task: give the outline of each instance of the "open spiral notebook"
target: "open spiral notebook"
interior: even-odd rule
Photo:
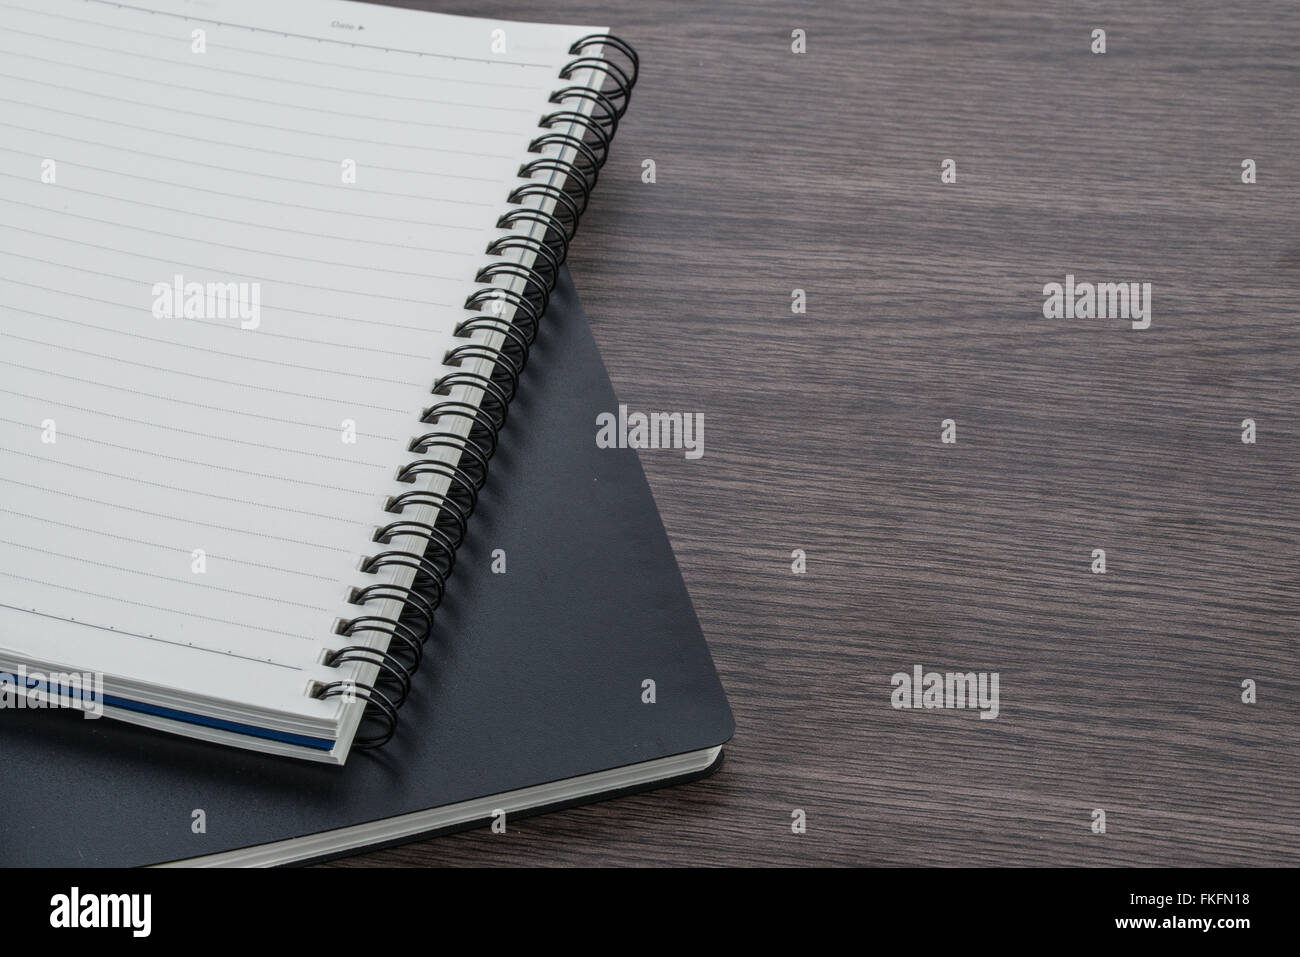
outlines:
[[[600,28],[476,20],[329,0],[266,3],[255,0],[4,0],[0,58],[0,669],[12,690],[100,701],[104,715],[225,744],[341,764],[354,746],[386,742],[417,679],[424,645],[550,293],[636,79],[636,54]]]

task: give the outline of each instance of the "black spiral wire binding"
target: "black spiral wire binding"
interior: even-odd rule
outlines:
[[[477,273],[476,281],[486,284],[468,297],[463,307],[471,314],[456,326],[454,336],[467,341],[447,352],[442,364],[452,369],[432,384],[433,402],[420,417],[432,430],[412,439],[408,450],[423,456],[438,448],[454,453],[455,466],[439,458],[417,458],[398,469],[397,481],[410,484],[423,475],[436,475],[447,481],[446,492],[415,489],[389,497],[384,510],[395,518],[375,531],[372,541],[385,547],[400,538],[418,538],[425,544],[421,551],[384,547],[363,559],[361,572],[374,575],[386,567],[413,570],[411,586],[380,582],[351,590],[348,602],[361,608],[373,602],[399,600],[404,606],[399,618],[365,613],[339,622],[335,631],[344,638],[378,632],[390,638],[386,651],[351,642],[327,654],[324,665],[336,668],[348,663],[372,665],[379,671],[372,683],[337,681],[321,684],[311,693],[318,698],[350,696],[366,702],[354,746],[362,750],[382,746],[395,735],[399,710],[408,697],[459,549],[478,499],[551,294],[639,75],[639,57],[628,43],[611,35],[591,35],[577,40],[568,51],[574,58],[558,74],[565,81],[589,70],[601,76],[600,89],[570,84],[554,92],[548,101],[558,108],[538,120],[542,132],[527,148],[539,157],[523,164],[517,174],[524,181],[506,197],[511,207],[497,222],[498,228],[527,228],[491,241],[484,252],[495,259]],[[432,524],[403,516],[408,509],[432,507],[437,514]],[[457,386],[480,392],[478,405],[451,396]],[[493,363],[489,376],[463,366],[476,361]],[[478,332],[502,337],[495,347],[473,338]],[[543,153],[549,146],[573,153],[571,161]],[[526,205],[533,198],[553,202],[552,212]],[[469,423],[466,434],[445,429],[451,422]],[[508,257],[511,253],[534,257],[531,266]],[[618,62],[604,57],[609,50],[621,55]],[[509,320],[502,317],[505,305],[512,309]],[[600,47],[601,57],[585,54]]]

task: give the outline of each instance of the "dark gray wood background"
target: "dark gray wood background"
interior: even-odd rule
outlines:
[[[707,454],[697,462],[666,450],[641,455],[739,724],[723,770],[703,782],[513,823],[506,835],[474,832],[352,858],[346,864],[1081,864],[1300,864],[1300,629],[1300,401],[1300,186],[1300,13],[1293,4],[965,3],[614,3],[556,0],[543,6],[454,0],[437,9],[470,15],[609,24],[642,52],[642,77],[570,262],[620,398],[638,409],[703,411]],[[1000,672],[1002,716],[981,722],[974,712],[892,710],[889,675],[913,667]],[[1152,282],[1154,320],[1145,332],[1111,320],[1043,320],[1041,286],[1070,272],[1082,280]],[[790,314],[791,289],[807,290],[808,315]],[[1107,550],[1108,574],[1089,573],[1092,548]],[[1107,30],[1107,54],[1089,52],[1091,29]],[[1240,183],[1242,159],[1257,160],[1258,184]],[[939,443],[944,418],[958,422],[957,445]],[[1258,444],[1242,444],[1240,422],[1257,420]],[[940,184],[943,159],[957,160],[957,184]],[[791,574],[792,549],[807,550],[807,574]],[[790,53],[794,28],[807,30],[807,54]],[[794,808],[807,812],[807,834],[790,833]],[[1258,682],[1258,703],[1240,702],[1245,678]],[[657,184],[640,181],[644,158],[657,163]],[[1090,831],[1095,808],[1107,812],[1107,834]]]

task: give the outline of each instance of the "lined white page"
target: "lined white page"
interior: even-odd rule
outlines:
[[[382,512],[413,436],[432,430],[418,421],[453,337],[491,239],[526,152],[574,40],[594,30],[446,17],[343,2],[0,0],[5,28],[0,34],[0,663],[27,660],[115,676],[122,687],[157,688],[302,717],[304,726],[340,718],[340,701],[308,698],[310,682],[339,680],[340,671],[320,666],[322,650],[348,642],[331,633],[336,620],[360,613],[345,601],[349,587],[375,580],[357,572],[375,528],[395,517]],[[245,283],[247,315],[157,316],[159,289],[176,278],[199,283]],[[355,183],[344,182],[344,162],[355,162]]]

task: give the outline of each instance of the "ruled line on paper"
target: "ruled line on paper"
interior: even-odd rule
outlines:
[[[0,308],[37,318],[79,326],[112,335],[128,337],[163,346],[168,346],[202,353],[273,365],[279,367],[359,379],[393,385],[419,388],[427,385],[427,381],[413,381],[397,379],[390,376],[373,376],[342,369],[334,369],[313,366],[216,349],[201,345],[157,338],[124,330],[100,326],[46,313],[42,313],[13,306],[5,305]],[[8,331],[6,334],[13,338],[33,344],[63,348],[63,344],[25,338]],[[321,343],[325,345],[346,345],[333,343]]]
[[[105,357],[101,353],[78,349],[63,344],[51,343],[20,336],[7,329],[3,334],[9,338],[35,345],[42,346],[102,359],[106,358],[119,362],[167,374],[173,374],[237,387],[335,403],[367,408],[398,414],[411,411],[397,408],[365,404],[352,399],[301,393],[266,386],[221,379],[192,372],[168,368],[149,363],[118,357]],[[0,305],[0,310],[13,307]],[[425,383],[413,384],[422,387]]]
[[[60,461],[56,463],[61,468],[68,468],[142,485],[187,495],[193,495],[281,512],[289,512],[328,520],[332,518],[329,514],[274,504],[253,501],[242,497],[228,496],[197,489],[178,489],[171,485],[151,481],[135,476],[112,472],[72,462]],[[0,452],[10,455],[21,456],[47,464],[51,462],[50,458],[0,446]],[[348,520],[348,524],[359,524]]]
[[[268,659],[238,654],[234,652],[205,648],[201,646],[166,640],[154,635],[128,631],[114,627],[48,613],[0,602],[0,607],[26,614],[100,630],[128,637],[158,642],[183,648],[242,659],[262,665],[267,665],[299,672],[303,669],[298,666]],[[307,637],[288,633],[287,637]],[[192,617],[179,612],[173,612],[186,617]],[[166,612],[170,609],[158,609]],[[225,622],[231,624],[240,624],[232,622]]]
[[[67,166],[145,182],[153,186],[164,186],[213,195],[223,198],[279,206],[335,216],[378,220],[388,224],[414,225],[426,228],[456,230],[476,232],[483,228],[469,225],[407,219],[377,214],[370,214],[353,211],[331,209],[220,191],[191,184],[178,183],[153,177],[97,167],[86,164],[64,161]],[[0,151],[15,152],[4,147],[0,145]],[[18,155],[35,156],[39,154],[22,153]],[[0,120],[0,126],[10,125]]]
[[[471,133],[479,137],[486,135],[506,135],[472,126],[458,126],[450,124],[423,124],[419,121],[389,120],[384,117],[371,116],[307,107],[296,107],[290,104],[273,103],[269,100],[257,100],[245,95],[241,98],[200,90],[203,94],[220,99],[240,99],[268,107],[326,114],[346,120],[362,120],[376,124],[393,124],[404,128],[419,127],[444,133]],[[0,73],[0,78],[46,87],[64,92],[106,100],[146,109],[163,109],[150,103],[121,96],[112,96],[91,90],[84,90],[80,87],[67,86],[42,79],[32,79],[28,77],[21,77],[8,73]],[[237,117],[216,116],[212,113],[202,113],[185,109],[169,109],[168,112],[197,117],[201,120],[215,121],[242,126],[251,126],[266,130],[275,130],[303,135],[312,135],[326,139],[343,139],[333,134],[310,133],[306,130],[295,130],[243,120]],[[380,146],[400,147],[404,150],[425,150],[431,152],[459,152],[465,156],[474,156],[470,151],[439,150],[434,147],[409,146],[401,143],[380,143]],[[130,124],[119,124],[128,128],[163,135],[174,135],[168,131]],[[56,111],[83,120],[95,120],[95,116],[65,111]],[[21,100],[9,100],[9,103],[24,105]],[[155,81],[154,86],[170,86]],[[136,78],[136,83],[144,83]]]
[[[153,236],[216,247],[246,254],[272,256],[283,259],[342,268],[363,269],[368,273],[380,273],[418,279],[441,279],[452,282],[463,277],[458,276],[437,276],[426,273],[420,273],[306,257],[220,242],[209,239],[196,239],[192,236],[170,233],[139,226],[115,222],[72,212],[19,201],[0,195],[0,202],[23,207],[58,216],[78,219],[129,231],[146,233]],[[63,236],[31,230],[21,230],[30,234],[52,239],[67,239]],[[0,228],[17,229],[12,226],[0,222]]]
[[[320,113],[347,120],[360,120],[372,123],[387,123],[407,128],[423,128],[448,133],[469,133],[478,136],[493,135],[506,136],[511,135],[503,131],[441,123],[425,123],[413,120],[402,120],[346,113],[339,111],[280,103],[233,95],[225,95],[208,91],[191,91],[221,99],[239,99],[279,109]],[[152,104],[126,97],[121,97],[33,78],[0,73],[0,78],[41,86],[56,90],[120,103],[145,109],[163,109]],[[288,129],[256,123],[236,117],[216,115],[210,112],[188,111],[167,107],[166,112],[199,117],[205,120],[294,132]],[[153,80],[151,85],[167,87],[173,85]],[[12,55],[0,49],[0,56]],[[146,83],[142,80],[127,78],[133,82]]]
[[[174,163],[190,167],[204,168],[240,176],[247,176],[310,187],[326,188],[336,190],[342,188],[335,182],[282,176],[257,170],[232,168],[194,160],[167,156],[155,151],[138,150],[47,131],[18,127],[7,123],[3,125],[25,131],[147,157],[160,163]],[[350,186],[346,192],[351,195],[389,196],[411,201],[481,208],[489,207],[496,208],[499,204],[447,198]],[[86,121],[99,121],[94,116],[46,107],[41,107],[44,113],[64,115]],[[142,131],[168,137],[174,135],[167,132],[140,127],[133,127]],[[465,154],[480,159],[500,159],[500,154]],[[256,149],[227,143],[221,145],[238,149]],[[19,101],[0,98],[4,102],[21,105]],[[205,119],[212,119],[203,114],[194,114]],[[496,181],[484,178],[485,183]],[[102,172],[116,172],[112,170],[98,170]],[[0,78],[6,78],[6,74],[0,73]],[[120,126],[132,126],[124,123]]]
[[[288,638],[315,641],[311,636],[263,626],[161,606],[151,603],[125,598],[119,595],[108,595],[57,582],[52,582],[1,570],[0,575],[51,588],[99,598],[107,598],[117,602],[141,606],[187,618],[194,618],[282,636]],[[157,640],[182,647],[208,651],[217,651],[200,645],[162,639],[155,636],[148,636],[153,640]],[[261,661],[268,659],[253,659]]]
[[[388,356],[401,360],[427,362],[427,357],[405,352],[345,342],[338,342],[274,332],[263,327],[258,330],[259,337],[306,343],[318,346],[344,348],[354,352],[365,352]],[[137,304],[132,304],[69,292],[62,289],[0,277],[0,282],[21,286],[43,292],[52,293],[134,312],[141,307]],[[111,328],[41,313],[35,313],[12,306],[1,307],[106,332],[120,332]],[[218,320],[190,317],[185,320],[212,329],[227,331],[233,334],[241,334],[246,331]],[[433,330],[414,327],[402,327],[417,335],[432,334]],[[140,337],[149,341],[170,342],[149,337]],[[264,310],[274,312],[276,308],[263,306]]]
[[[445,249],[328,234],[263,223],[232,219],[211,214],[145,202],[139,199],[109,195],[60,184],[59,192],[71,192],[109,201],[145,207],[189,217],[196,217],[250,228],[271,230],[316,238],[380,246],[445,256],[459,256],[482,260],[482,254],[461,249]],[[37,159],[43,158],[39,153],[25,153],[0,145],[0,152],[8,152]],[[0,177],[27,183],[29,178],[0,170]]]
[[[244,23],[226,22],[167,11],[159,11],[110,0],[86,0],[86,1],[152,15],[172,17],[189,22],[207,23],[218,26],[263,33],[271,36],[307,40],[324,44],[332,44],[359,49],[368,49],[464,62],[476,62],[494,65],[509,65],[527,68],[549,68],[552,64],[473,57],[467,57],[449,54],[380,46],[267,29]],[[0,5],[30,13],[39,12],[29,8]],[[335,66],[335,62],[307,60],[324,65]],[[101,22],[83,20],[79,21],[101,27]],[[171,38],[171,34],[153,34],[158,37]],[[411,74],[396,74],[404,77]]]
[[[61,434],[68,438],[75,438],[82,442],[98,445],[124,452],[146,456],[161,460],[252,477],[301,485],[354,495],[372,496],[372,492],[312,481],[289,475],[261,472],[187,458],[150,449],[142,449],[63,430]],[[21,420],[0,416],[0,422],[40,430],[39,425]],[[367,467],[390,470],[396,465],[371,465],[367,463],[353,463]]]
[[[407,331],[420,332],[420,328],[403,324],[343,315],[332,315],[311,310],[303,310],[281,305],[277,306],[268,305],[263,308],[271,312],[287,312],[315,318],[380,326]],[[151,280],[92,270],[85,267],[36,258],[9,251],[0,251],[0,256],[8,256],[42,264],[136,284],[153,285]],[[465,313],[464,307],[441,303],[425,304],[434,309],[440,309],[461,315]]]
[[[112,563],[95,560],[78,555],[66,554],[39,547],[30,543],[0,539],[0,544],[19,547],[29,551],[83,564],[88,564],[127,574],[142,576],[158,581],[165,581],[200,588],[204,588],[238,596],[300,607],[315,611],[325,612],[330,610],[323,606],[293,601],[281,595],[266,595],[229,588],[199,580],[197,576],[187,579],[175,578]]]
[[[161,430],[180,433],[207,440],[228,442],[273,451],[341,462],[367,468],[388,470],[392,468],[391,463],[366,462],[343,456],[336,456],[300,449],[284,444],[263,443],[132,418],[128,416],[85,407],[46,397],[32,395],[0,387],[0,394],[8,395],[61,408],[66,408],[86,414],[95,415]],[[18,425],[31,425],[21,421],[0,417],[0,421]],[[140,452],[135,449],[123,449],[129,451]]]
[[[178,140],[266,154],[310,162],[327,163],[336,168],[339,157],[292,153],[260,146],[208,138],[121,122],[116,122],[114,126]],[[21,132],[32,133],[157,159],[169,159],[189,165],[206,165],[210,168],[236,173],[247,171],[163,156],[153,151],[141,150],[71,136],[64,132],[45,130],[6,123],[9,128]],[[500,177],[447,173],[437,170],[387,166],[365,161],[365,169],[415,176],[433,177],[442,180],[461,180],[474,182],[497,183]],[[488,160],[495,158],[507,163],[512,154],[492,154],[413,145],[389,144],[368,140],[363,146],[442,153]],[[47,110],[51,112],[83,120],[103,122],[89,115],[59,110]],[[21,106],[30,105],[18,100],[0,97],[0,102]],[[273,127],[249,123],[282,133],[293,132],[282,127]],[[386,195],[393,194],[372,190],[350,190],[356,192]],[[338,138],[317,133],[311,135],[333,140]],[[432,200],[436,197],[422,197]]]
[[[90,534],[154,548],[186,554],[191,554],[191,549],[172,544],[160,543],[79,525],[73,525],[43,516],[33,515],[1,506],[0,511],[24,519],[70,529],[79,533]],[[209,553],[208,558],[279,572],[310,577],[324,581],[333,581],[331,577],[280,565],[273,565],[216,553]]]
[[[129,512],[149,517],[188,523],[193,525],[244,534],[286,543],[343,553],[352,552],[350,548],[269,534],[260,530],[243,528],[238,526],[203,522],[190,516],[179,516],[160,512],[153,509],[144,509],[60,490],[56,493],[59,498],[70,498],[92,504]],[[329,514],[307,512],[294,509],[285,509],[275,505],[268,505],[242,500],[228,499],[252,506],[307,515],[313,518],[350,524],[361,528],[361,524]],[[30,489],[35,491],[50,493],[48,486],[26,483],[0,475],[0,482]],[[126,477],[102,472],[100,474],[116,478]],[[192,493],[168,488],[183,494]]]
[[[367,148],[376,147],[460,156],[480,160],[502,160],[513,154],[495,153],[408,144],[399,144],[367,138],[362,145]],[[115,121],[114,126],[167,137],[271,153],[276,152],[263,148],[210,140],[179,133]],[[11,129],[60,138],[93,146],[100,146],[133,154],[157,158],[156,154],[72,136],[66,133],[34,129],[6,122]],[[316,137],[334,142],[345,142],[356,145],[352,138],[247,121],[241,121],[246,125],[279,133]],[[375,166],[374,168],[417,175],[427,175],[478,182],[497,182],[494,178],[465,174],[445,174],[441,171],[424,171]],[[104,122],[99,118],[88,114],[42,106],[41,112],[85,121]],[[23,101],[0,97],[0,102],[22,107],[31,106]],[[215,119],[206,114],[174,111],[204,119]],[[176,160],[186,163],[190,160]]]
[[[96,249],[100,251],[158,262],[173,270],[177,266],[195,270],[202,275],[234,275],[236,271],[207,264],[181,261],[105,245],[32,230],[0,223],[0,228],[62,242]],[[283,286],[291,286],[322,292],[371,298],[381,298],[418,306],[429,307],[446,303],[376,293],[368,290],[348,289],[274,278],[238,271],[239,279]],[[10,255],[33,260],[60,267],[76,268],[64,263],[25,256],[0,249],[0,255]],[[431,276],[426,279],[453,282],[464,277]]]
[[[366,90],[349,87],[347,93],[355,95],[370,96],[420,104],[426,106],[448,106],[479,110],[488,110],[519,113],[528,112],[518,107],[501,105],[485,105],[476,101],[454,101],[406,96],[387,92]],[[100,53],[132,55],[130,51],[119,50],[99,44],[87,43],[60,36],[54,36],[6,27],[4,35],[17,35],[77,46]],[[276,77],[235,70],[223,65],[221,74],[303,87],[337,93],[338,87],[282,77]],[[211,75],[209,67],[190,61],[159,58],[153,64],[196,69]],[[0,47],[0,54],[24,57],[64,68],[66,63],[6,49]],[[130,80],[148,79],[79,65],[79,69]],[[174,41],[175,37],[167,35],[149,34]],[[214,92],[204,90],[198,92]]]
[[[124,392],[154,400],[171,402],[191,406],[218,413],[251,417],[277,423],[316,429],[337,433],[337,426],[295,420],[220,406],[216,406],[140,390],[44,369],[33,366],[0,360],[0,366],[66,379],[83,384]],[[358,430],[357,435],[389,442],[399,441],[396,436],[371,433]],[[392,410],[400,413],[406,410]]]

